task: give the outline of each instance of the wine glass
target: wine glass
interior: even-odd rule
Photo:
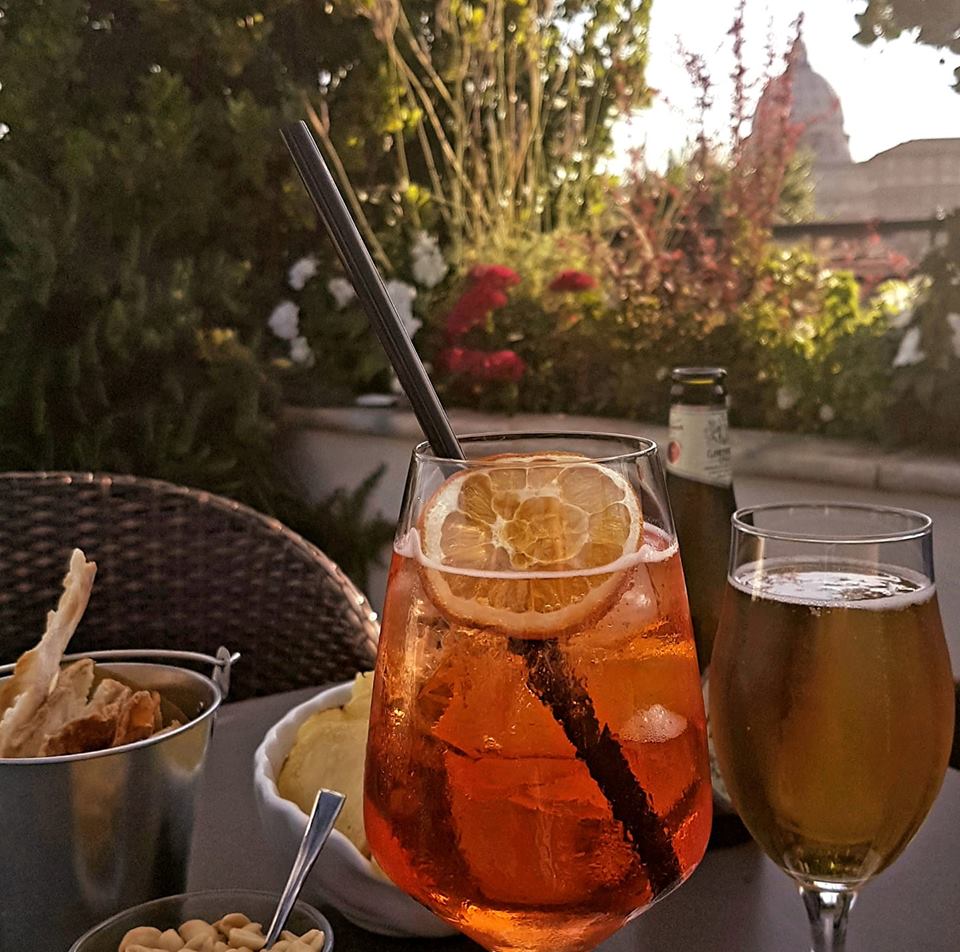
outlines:
[[[436,458],[425,443],[413,453],[387,589],[375,682],[365,779],[365,827],[374,857],[395,883],[489,950],[589,950],[689,875],[703,856],[711,824],[711,796],[702,697],[682,573],[657,448],[651,441],[610,436],[534,435],[466,437],[466,462]]]
[[[952,676],[934,585],[931,520],[924,514],[902,509],[854,504],[761,505],[734,513],[728,581],[711,667],[710,720],[720,769],[739,814],[768,856],[797,882],[811,922],[814,952],[842,952],[848,914],[860,886],[887,867],[902,851],[924,820],[945,775],[953,729]]]

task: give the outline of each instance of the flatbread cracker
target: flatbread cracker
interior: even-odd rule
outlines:
[[[163,729],[162,701],[158,692],[136,689],[114,678],[104,677],[93,687],[97,680],[94,662],[88,657],[63,668],[63,655],[87,605],[97,565],[87,561],[80,549],[74,549],[63,585],[64,590],[56,610],[48,613],[46,631],[37,646],[23,654],[16,664],[13,676],[0,687],[0,758],[17,757],[55,756],[105,750],[149,738]]]
[[[92,658],[83,658],[61,669],[54,686],[41,708],[47,712],[51,720],[59,719],[61,723],[71,720],[80,715],[87,705],[95,674],[95,664]]]
[[[128,686],[112,678],[104,678],[97,686],[90,700],[90,706],[94,709],[110,704],[125,702],[134,691]]]
[[[121,707],[114,736],[110,746],[115,747],[145,739],[153,735],[160,720],[160,697],[157,692],[141,690],[134,692]]]
[[[14,756],[31,757],[38,755],[47,735],[54,733],[67,723],[83,715],[87,706],[87,700],[94,680],[95,664],[90,658],[77,661],[61,670],[55,680],[55,685],[30,722],[29,729],[22,731]]]
[[[83,707],[80,714],[43,737],[35,753],[23,756],[53,756],[88,752],[117,747],[151,737],[162,728],[161,699],[157,691],[135,690],[113,679],[107,678],[99,684],[88,704]]]
[[[74,549],[71,557],[69,570],[63,581],[63,592],[55,610],[48,613],[45,633],[37,646],[22,655],[16,664],[13,676],[0,689],[0,758],[23,756],[19,751],[22,745],[30,743],[34,718],[54,688],[66,648],[86,608],[96,572],[96,564],[86,560],[82,551]]]
[[[47,736],[39,750],[40,757],[90,752],[109,748],[116,733],[121,707],[120,703],[114,703],[99,708],[66,724],[55,733]]]

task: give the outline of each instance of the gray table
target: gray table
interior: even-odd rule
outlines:
[[[708,854],[688,883],[603,944],[602,952],[803,952],[810,948],[804,912],[790,880],[751,844]],[[252,793],[252,754],[268,728],[290,708],[316,692],[308,690],[226,705],[219,717],[199,805],[189,888],[242,887],[279,890],[292,857],[278,857],[261,833]],[[960,939],[960,773],[950,770],[926,824],[893,867],[864,889],[852,914],[847,952],[958,952]],[[324,909],[334,925],[337,952],[397,952],[427,948],[432,952],[468,952],[479,948],[464,938],[441,940],[394,940],[361,931],[330,909]]]

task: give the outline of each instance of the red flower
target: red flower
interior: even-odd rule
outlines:
[[[452,374],[461,373],[465,371],[466,367],[466,356],[467,352],[464,348],[458,347],[450,347],[440,352],[439,361],[442,367]]]
[[[594,289],[597,285],[597,281],[592,275],[576,270],[566,270],[559,273],[549,285],[550,291],[567,291],[578,292]]]
[[[526,364],[518,354],[512,350],[506,349],[485,354],[482,362],[481,371],[478,375],[485,380],[492,381],[501,380],[513,382],[520,381],[526,370]]]
[[[490,312],[506,305],[509,301],[505,293],[498,288],[488,284],[479,284],[469,288],[462,294],[446,317],[446,338],[453,343],[473,328],[483,324]]]
[[[502,265],[476,265],[468,274],[466,287],[446,317],[446,338],[449,343],[454,343],[475,327],[482,325],[492,311],[505,306],[509,302],[505,290],[521,282],[519,275],[511,269]]]
[[[468,274],[468,280],[473,284],[483,284],[502,289],[519,284],[521,280],[520,276],[509,267],[502,265],[477,265],[472,268]]]
[[[491,352],[468,348],[450,347],[440,353],[440,363],[449,373],[466,375],[486,382],[503,381],[518,382],[526,370],[526,363],[513,351],[508,349]]]

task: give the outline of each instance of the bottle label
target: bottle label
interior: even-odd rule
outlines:
[[[669,443],[666,456],[667,470],[677,475],[716,486],[728,486],[732,484],[732,455],[729,441],[727,412],[725,407],[676,405],[671,407],[669,421]]]

